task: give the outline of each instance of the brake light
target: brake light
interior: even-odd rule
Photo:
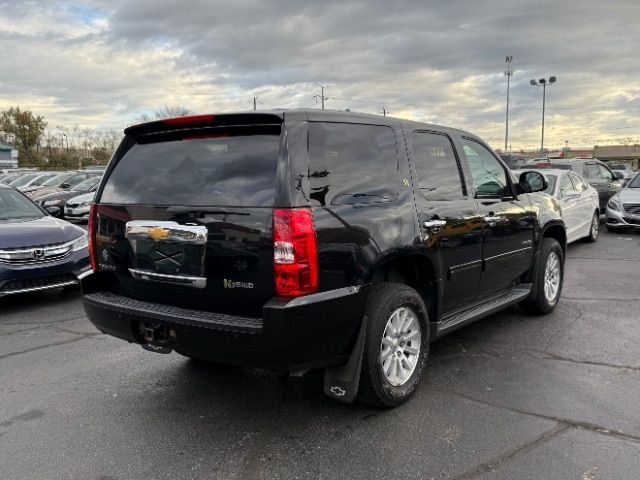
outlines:
[[[296,208],[294,209],[274,209],[273,216],[274,262],[276,294],[280,296],[293,297],[312,293],[318,289],[318,257],[316,237],[311,210],[307,208]]]
[[[172,126],[189,124],[206,123],[214,121],[215,116],[210,114],[206,115],[196,115],[179,117],[162,120],[164,124]]]
[[[95,203],[91,205],[90,210],[88,222],[88,249],[91,268],[94,272],[98,271],[97,251],[96,240],[97,214],[97,206]]]

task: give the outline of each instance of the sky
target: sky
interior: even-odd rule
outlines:
[[[537,0],[447,0],[276,0],[92,0],[78,1],[0,0],[0,110],[16,105],[45,117],[51,129],[60,124],[118,131],[166,105],[186,107],[195,113],[252,110],[254,96],[259,98],[258,108],[321,108],[313,97],[320,94],[319,83],[327,86],[325,108],[381,114],[383,109],[393,116],[465,129],[482,137],[495,148],[504,148],[507,83],[505,57],[513,56],[510,86],[509,141],[511,150],[540,148],[543,88],[530,85],[530,80],[557,76],[557,82],[546,89],[545,147],[591,148],[594,144],[640,143],[640,0]]]

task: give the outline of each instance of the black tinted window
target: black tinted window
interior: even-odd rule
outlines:
[[[222,133],[188,136],[181,139],[140,144],[135,144],[118,163],[106,183],[101,199],[105,203],[202,206],[274,206],[276,169],[278,159],[280,126],[247,129],[238,128]]]
[[[494,156],[482,145],[474,141],[463,139],[462,142],[464,151],[469,163],[472,177],[477,196],[482,197],[502,197],[510,195],[505,169]]]
[[[419,191],[427,198],[443,197],[454,198],[463,196],[462,183],[457,161],[450,141],[445,135],[419,132],[413,135],[412,145],[416,170]]]
[[[311,122],[309,126],[310,186],[310,197],[313,205],[333,205],[375,203],[391,201],[396,198],[400,185],[398,178],[397,148],[395,134],[391,128],[383,126],[352,124]]]

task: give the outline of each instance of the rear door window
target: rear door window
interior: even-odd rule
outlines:
[[[398,165],[396,135],[393,129],[385,126],[341,123],[309,122],[309,153],[310,161],[309,176],[311,205],[346,205],[388,202],[397,198],[400,185],[398,178]]]
[[[580,177],[576,174],[572,172],[570,174],[577,191],[580,192],[586,191],[588,187]]]
[[[597,164],[585,164],[585,176],[588,178],[596,179],[600,179],[602,178],[601,173],[599,169]]]
[[[101,203],[201,206],[238,206],[273,207],[275,199],[276,169],[279,155],[280,125],[261,127],[243,127],[229,128],[216,133],[183,135],[180,139],[173,135],[167,140],[161,137],[148,143],[135,143],[120,160],[107,180],[101,199]]]
[[[450,199],[464,197],[462,181],[458,164],[451,142],[445,135],[425,132],[416,132],[412,138],[412,146],[415,166],[417,175],[418,189],[426,199],[443,198]]]

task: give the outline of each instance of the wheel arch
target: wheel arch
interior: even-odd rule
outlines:
[[[373,283],[387,282],[404,284],[413,288],[420,294],[426,304],[430,323],[435,326],[438,316],[439,300],[441,296],[441,284],[438,266],[428,256],[417,254],[410,254],[380,261],[374,268],[370,280]]]
[[[556,239],[559,243],[564,253],[566,256],[567,242],[566,228],[563,221],[555,221],[553,222],[549,222],[542,230],[538,244],[537,249],[539,253],[543,238],[552,238]]]

